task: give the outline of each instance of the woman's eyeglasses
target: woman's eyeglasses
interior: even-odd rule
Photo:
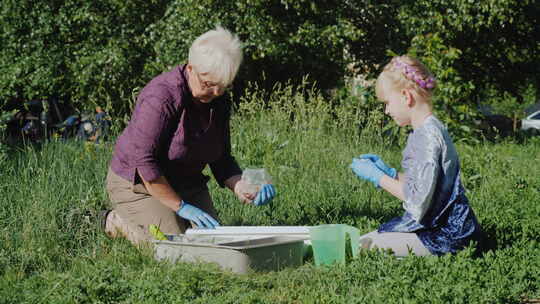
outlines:
[[[218,92],[224,92],[232,87],[232,85],[229,85],[225,87],[222,87],[220,84],[211,82],[212,81],[206,81],[201,78],[199,73],[195,73],[200,84],[202,90],[210,90],[214,91],[217,87]]]

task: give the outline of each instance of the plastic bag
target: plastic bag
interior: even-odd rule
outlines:
[[[241,180],[246,183],[249,192],[255,194],[259,191],[262,185],[267,184],[271,184],[272,182],[271,177],[268,173],[265,168],[260,168],[254,169],[248,168],[243,171]]]

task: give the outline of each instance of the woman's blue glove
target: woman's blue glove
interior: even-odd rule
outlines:
[[[358,177],[371,182],[377,187],[379,187],[380,179],[386,174],[376,166],[375,163],[367,159],[361,159],[353,158],[353,162],[350,166],[353,171]]]
[[[203,228],[214,228],[220,226],[218,222],[208,214],[202,210],[182,200],[180,209],[175,213],[179,216],[183,218],[191,221],[195,223],[198,227]]]
[[[389,167],[378,155],[374,154],[363,154],[358,158],[362,159],[366,159],[370,160],[375,163],[375,165],[387,175],[395,179],[397,176],[397,170],[394,168]]]
[[[273,185],[271,184],[264,184],[259,191],[254,201],[253,200],[253,204],[258,206],[263,205],[270,203],[275,196],[276,195],[276,191]]]

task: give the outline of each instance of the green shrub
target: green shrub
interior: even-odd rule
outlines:
[[[395,7],[385,4],[381,4],[376,1],[362,1],[362,5],[347,1],[296,1],[288,0],[276,1],[260,0],[252,1],[180,0],[171,3],[164,18],[148,29],[149,36],[155,39],[156,58],[155,62],[149,62],[148,70],[154,74],[180,62],[186,62],[189,45],[197,36],[219,24],[237,33],[244,43],[244,63],[239,74],[240,86],[244,88],[246,80],[258,82],[264,89],[272,89],[275,82],[286,82],[292,78],[298,84],[306,74],[323,89],[332,88],[342,82],[343,76],[347,71],[346,66],[352,62],[356,63],[356,68],[363,71],[369,70],[384,57],[384,50],[398,40],[394,28],[389,29],[388,24],[394,22]]]
[[[471,139],[475,137],[477,129],[475,123],[479,121],[480,115],[478,108],[474,101],[474,91],[475,87],[473,81],[465,79],[458,69],[455,68],[462,56],[462,52],[458,49],[445,45],[438,33],[421,36],[417,36],[413,38],[409,52],[416,57],[423,61],[437,78],[437,88],[433,100],[434,108],[436,113],[444,122],[448,127],[450,132],[458,138]]]
[[[85,2],[73,1],[48,1],[36,3],[32,1],[14,1],[8,0],[3,2],[0,20],[3,29],[0,33],[3,54],[0,58],[0,108],[9,103],[19,103],[24,100],[37,99],[57,99],[71,102],[77,107],[83,109],[98,105],[115,110],[115,114],[129,112],[129,98],[133,89],[145,83],[148,77],[142,73],[145,62],[153,57],[153,48],[142,38],[147,26],[162,16],[167,0],[141,1],[136,0],[124,1],[111,1],[105,0]]]
[[[12,112],[14,111],[8,111],[4,112],[0,112],[0,164],[1,164],[7,160],[8,156],[9,148],[7,144],[7,136],[6,132],[7,126],[8,121],[9,121],[14,113]]]
[[[531,87],[535,93],[539,85],[540,53],[536,37],[540,7],[533,0],[475,1],[394,1],[382,3],[374,0],[350,1],[237,0],[231,1],[195,0],[100,0],[82,3],[73,0],[40,2],[4,0],[0,14],[2,54],[0,61],[0,106],[32,99],[53,99],[72,102],[76,108],[91,108],[98,104],[115,116],[123,117],[131,112],[134,93],[156,75],[175,65],[186,61],[188,47],[197,36],[219,24],[236,32],[245,43],[245,59],[235,87],[235,97],[239,98],[250,80],[258,82],[260,87],[270,91],[276,82],[284,83],[291,79],[298,85],[307,74],[324,91],[342,85],[344,75],[351,73],[373,74],[386,59],[385,50],[390,49],[399,54],[409,51],[426,61],[443,83],[438,101],[439,114],[457,136],[474,136],[477,104],[489,102],[493,90],[498,97],[506,92],[519,103],[523,103],[525,89]]]
[[[475,131],[474,121],[479,120],[478,105],[491,103],[490,97],[507,95],[519,104],[525,103],[523,91],[531,86],[537,89],[540,83],[540,46],[534,37],[538,36],[537,26],[540,9],[536,1],[505,0],[501,1],[475,1],[461,0],[448,2],[443,0],[429,1],[428,0],[402,2],[399,18],[407,36],[412,38],[410,51],[425,61],[442,83],[438,98],[440,114],[449,125],[455,135],[471,137]]]
[[[361,6],[346,2],[336,4],[330,1],[226,1],[205,0],[201,1],[168,1],[164,0],[142,1],[94,1],[82,4],[75,1],[59,2],[43,2],[36,5],[29,1],[7,1],[0,19],[4,29],[0,36],[4,54],[0,60],[0,83],[4,89],[0,93],[2,103],[32,98],[71,100],[78,108],[98,104],[121,115],[129,112],[132,92],[156,75],[175,65],[186,61],[188,48],[197,36],[219,23],[237,33],[245,44],[245,62],[239,76],[239,93],[247,81],[257,81],[267,88],[271,88],[275,82],[295,79],[298,83],[307,73],[323,88],[335,88],[346,71],[346,65],[354,61],[360,70],[368,70],[384,56],[384,50],[395,41],[396,30],[386,25],[394,21],[395,8],[372,1],[365,1]]]

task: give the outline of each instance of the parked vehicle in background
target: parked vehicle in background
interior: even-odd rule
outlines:
[[[530,130],[532,130],[536,132],[540,132],[540,110],[532,113],[522,120],[522,124],[521,129],[525,131]]]

